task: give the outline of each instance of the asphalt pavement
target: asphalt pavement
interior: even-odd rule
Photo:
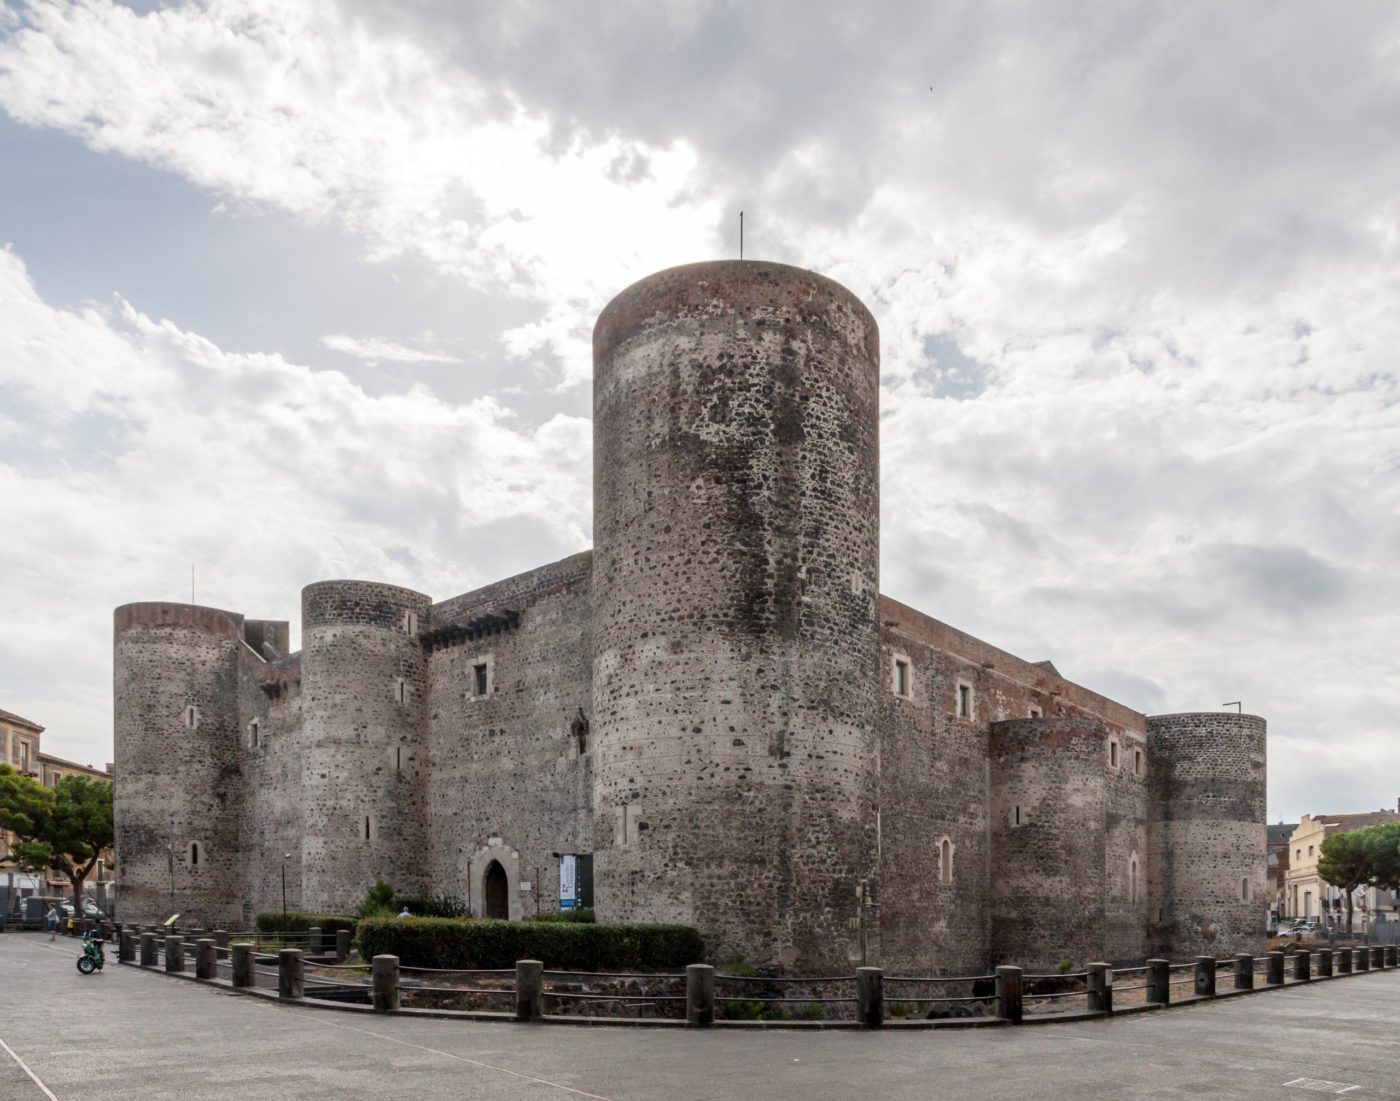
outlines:
[[[604,1028],[509,1024],[348,1014],[284,1005],[115,964],[88,978],[76,971],[77,941],[48,942],[43,934],[0,934],[0,1101],[107,1101],[111,1099],[405,1099],[665,1101],[877,1101],[1191,1098],[1400,1097],[1400,971],[1382,972],[1112,1020],[965,1031],[817,1032]]]

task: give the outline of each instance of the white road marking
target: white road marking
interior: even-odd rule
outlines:
[[[1360,1085],[1313,1079],[1304,1077],[1285,1083],[1284,1086],[1307,1090],[1337,1094],[1343,1094],[1362,1089]]]
[[[0,1039],[0,1045],[38,1087],[49,1101],[60,1101],[57,1097],[7,1043]]]
[[[330,1021],[321,1021],[320,1024],[358,1033],[388,1041],[421,1051],[437,1055],[558,1089],[579,1097],[587,1098],[591,1101],[611,1101],[611,1099],[545,1079],[462,1056],[403,1040],[387,1035]]]

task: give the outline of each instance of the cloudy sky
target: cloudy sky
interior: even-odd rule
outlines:
[[[879,318],[883,343],[883,592],[1145,711],[1211,710],[1232,699],[1270,719],[1270,817],[1393,806],[1400,793],[1400,388],[1394,356],[1400,347],[1400,9],[1389,3],[850,3],[704,0],[466,5],[450,0],[206,0],[196,3],[0,0],[0,706],[46,724],[49,751],[99,763],[111,758],[111,608],[132,600],[188,600],[193,563],[198,602],[295,621],[301,585],[332,576],[379,578],[445,597],[590,546],[590,330],[598,309],[626,284],[662,266],[737,253],[737,211],[746,211],[746,255],[809,266],[849,285]]]

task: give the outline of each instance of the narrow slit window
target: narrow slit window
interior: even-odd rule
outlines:
[[[1140,777],[1143,773],[1143,752],[1139,749],[1134,749],[1133,766],[1134,775]]]
[[[893,689],[896,696],[906,698],[910,697],[910,663],[905,659],[895,658],[893,669]]]
[[[940,884],[949,885],[953,882],[953,869],[952,865],[953,853],[953,848],[949,839],[943,838],[939,846],[939,874]]]
[[[187,728],[192,730],[197,727],[199,718],[199,709],[194,705],[188,705],[185,711],[185,724]]]
[[[1032,706],[1029,710],[1029,718],[1038,719],[1043,717],[1043,710],[1039,707]]]
[[[1111,768],[1117,768],[1119,764],[1119,746],[1117,740],[1109,740],[1109,763]]]
[[[396,771],[402,771],[402,746],[395,746],[395,761]]]
[[[958,684],[957,689],[957,697],[956,712],[959,717],[966,718],[972,718],[972,688],[966,684]]]
[[[261,743],[260,740],[260,725],[258,720],[254,719],[249,723],[249,742],[250,748],[259,748]]]
[[[1023,814],[1022,809],[1019,805],[1014,807],[1013,814],[1013,826],[1019,826],[1023,825]]]
[[[191,842],[189,846],[188,860],[191,867],[196,867],[200,864],[201,858],[201,848],[199,842]]]
[[[1130,860],[1129,873],[1130,903],[1136,904],[1138,900],[1139,886],[1138,882],[1139,874],[1138,863],[1136,859]]]
[[[1248,877],[1243,877],[1241,881],[1241,900],[1246,902],[1250,900],[1250,886]]]
[[[372,828],[371,819],[369,816],[365,816],[363,820],[363,839],[367,841],[372,839]]]
[[[473,695],[478,698],[486,696],[489,690],[489,665],[483,661],[472,665],[472,687]]]
[[[406,703],[407,693],[406,681],[402,678],[395,678],[393,684],[393,697],[396,703]]]
[[[415,636],[418,634],[419,624],[417,612],[407,611],[404,614],[403,629],[408,636]]]

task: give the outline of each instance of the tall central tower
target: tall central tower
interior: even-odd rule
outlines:
[[[875,908],[878,691],[878,330],[871,313],[845,288],[811,272],[772,263],[721,261],[664,270],[626,289],[605,308],[594,329],[594,587],[595,871],[600,918],[694,923],[715,959],[739,952],[759,964],[805,968],[877,958]]]

